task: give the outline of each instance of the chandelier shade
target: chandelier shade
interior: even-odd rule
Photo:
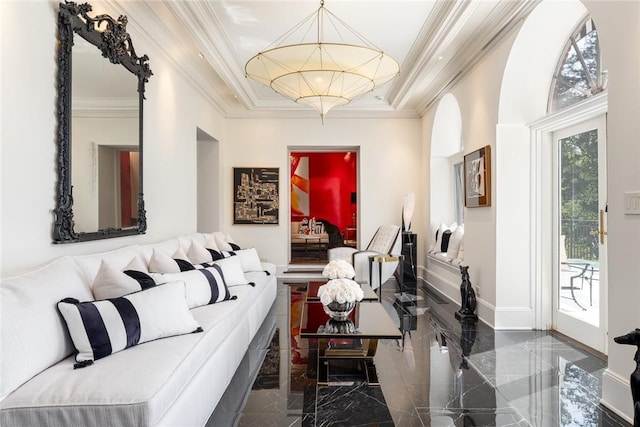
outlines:
[[[321,1],[320,9],[284,35],[276,45],[257,54],[245,64],[245,76],[270,87],[276,92],[296,102],[310,106],[317,110],[323,118],[332,107],[344,105],[371,91],[375,88],[393,79],[400,72],[397,61],[377,48],[329,12]],[[346,33],[364,45],[342,42],[328,42],[323,40],[325,16],[339,21],[331,23],[334,30],[340,23],[347,31],[337,32],[343,40]],[[317,40],[290,44],[285,44],[295,29],[309,28],[313,25],[317,26]]]

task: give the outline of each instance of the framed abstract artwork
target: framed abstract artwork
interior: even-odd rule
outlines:
[[[465,199],[465,208],[491,206],[491,157],[490,146],[488,145],[464,156],[464,177]]]
[[[279,221],[279,168],[259,167],[233,167],[233,224],[272,224],[277,225]]]

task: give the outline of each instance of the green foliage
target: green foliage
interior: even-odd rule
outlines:
[[[570,246],[569,257],[593,258],[593,243],[594,237],[590,232],[598,228],[598,148],[597,129],[589,131],[560,140],[561,184],[561,222],[562,234],[566,235]]]

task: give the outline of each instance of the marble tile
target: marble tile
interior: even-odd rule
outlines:
[[[298,305],[304,297],[304,285],[288,285],[280,284],[271,330],[267,326],[251,345],[231,385],[209,421],[208,426],[382,426],[418,427],[425,426],[631,426],[599,404],[601,381],[606,364],[592,354],[545,331],[495,331],[481,322],[459,322],[454,316],[457,306],[421,287],[417,288],[415,301],[404,302],[398,308],[393,284],[385,284],[383,295],[385,309],[404,333],[404,340],[380,340],[374,361],[380,382],[380,387],[365,385],[354,377],[339,377],[350,380],[348,384],[320,387],[315,384],[317,348],[313,340],[302,340],[297,337],[295,315],[299,308],[290,306],[292,290]],[[279,333],[274,342],[270,337],[276,327]]]
[[[343,426],[347,427],[366,426],[394,426],[394,422],[388,409],[384,396],[380,387],[373,387],[362,383],[350,386],[316,387],[316,403],[315,426]]]

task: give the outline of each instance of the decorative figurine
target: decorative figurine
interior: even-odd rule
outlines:
[[[625,335],[619,336],[614,338],[614,341],[619,344],[635,345],[637,348],[634,358],[637,366],[630,376],[630,384],[633,402],[634,402],[634,427],[640,427],[640,328],[637,328]]]
[[[462,360],[460,365],[460,369],[469,369],[468,364],[468,358],[471,354],[472,348],[476,340],[477,331],[476,328],[476,323],[474,319],[461,319],[460,322],[461,326],[460,345],[462,352]]]
[[[455,314],[456,319],[461,320],[477,320],[477,315],[475,314],[476,306],[476,297],[473,288],[469,279],[468,266],[460,266],[460,269],[462,280],[460,287],[461,299],[461,309],[457,312]]]

